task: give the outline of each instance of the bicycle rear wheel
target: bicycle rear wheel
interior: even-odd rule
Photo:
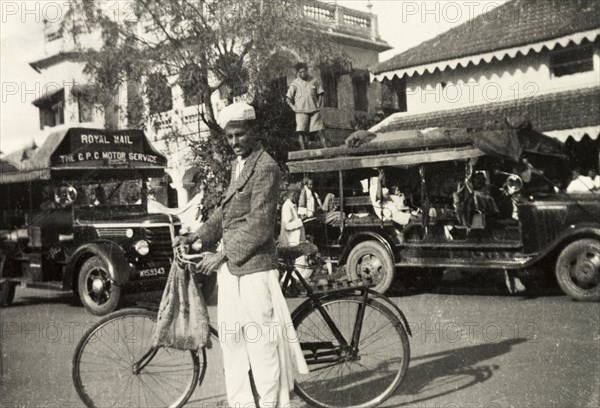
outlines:
[[[153,348],[151,342],[156,320],[156,313],[143,309],[128,309],[109,314],[88,330],[78,344],[73,358],[72,371],[72,378],[79,397],[89,407],[108,407],[125,406],[148,407],[181,407],[191,396],[199,381],[203,379],[206,369],[206,355],[204,350],[199,354],[194,352],[163,348]],[[136,367],[136,363],[141,363],[141,367]]]
[[[327,408],[336,407],[356,407],[364,408],[377,406],[393,394],[401,383],[407,370],[410,356],[410,351],[407,333],[401,322],[387,307],[373,299],[369,299],[367,303],[359,343],[353,347],[342,348],[318,308],[309,308],[298,315],[294,321],[300,343],[310,370],[309,374],[301,376],[296,380],[296,392],[306,401],[314,406]],[[360,296],[351,296],[342,298],[332,299],[322,301],[322,306],[349,344],[356,325],[357,316],[362,300]]]

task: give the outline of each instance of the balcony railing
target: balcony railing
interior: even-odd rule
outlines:
[[[174,109],[156,114],[150,116],[147,123],[146,131],[151,140],[160,140],[168,135],[177,134],[181,136],[188,136],[196,138],[203,137],[209,134],[209,130],[203,121],[201,115],[203,112],[203,105],[195,105],[179,109]]]
[[[310,4],[305,4],[303,11],[304,15],[311,20],[337,31],[367,39],[376,40],[380,39],[378,31],[377,20],[377,16],[370,13],[344,7],[319,1],[316,1]]]

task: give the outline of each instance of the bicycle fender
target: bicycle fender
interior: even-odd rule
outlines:
[[[375,298],[383,301],[383,303],[392,309],[399,318],[401,323],[404,327],[409,335],[412,337],[412,333],[406,317],[402,310],[388,298],[385,296],[369,289],[369,294],[371,298]],[[350,295],[355,296],[360,295],[360,292],[355,290],[350,290],[347,292],[340,292],[319,296],[319,301],[325,301],[343,299],[347,298]],[[290,314],[293,322],[297,317],[307,309],[313,308],[313,300],[309,298],[302,303]]]
[[[109,241],[101,241],[83,245],[76,250],[71,257],[66,269],[65,281],[72,282],[72,277],[78,273],[75,266],[79,265],[80,261],[90,256],[98,256],[107,266],[111,278],[117,285],[122,286],[126,285],[129,281],[130,273],[131,268],[123,250],[121,247]]]
[[[318,294],[317,297],[320,302],[332,300],[344,299],[350,296],[359,296],[361,295],[360,291],[353,289],[349,288],[349,289],[332,293],[328,293]],[[298,306],[291,314],[292,320],[307,309],[314,308],[314,303],[311,298],[308,298]]]

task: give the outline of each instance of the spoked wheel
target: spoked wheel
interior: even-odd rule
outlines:
[[[395,273],[393,260],[387,249],[381,243],[374,241],[364,241],[354,247],[348,256],[347,265],[349,276],[353,279],[357,279],[368,278],[372,279],[375,285],[372,289],[380,293],[385,293],[391,285],[394,279]]]
[[[560,254],[557,260],[556,267],[556,274],[557,280],[561,288],[567,295],[576,300],[589,301],[600,301],[600,241],[593,239],[581,239],[566,246]]]
[[[152,347],[151,343],[156,320],[156,313],[141,309],[126,309],[112,314],[104,318],[86,332],[76,348],[72,366],[72,378],[79,397],[89,407],[181,407],[191,396],[197,384],[202,381],[206,370],[206,355],[203,349],[201,354],[188,351]]]
[[[107,267],[103,261],[97,256],[93,256],[84,262],[79,272],[78,285],[79,296],[85,308],[92,314],[102,316],[112,312],[118,307],[122,300],[122,289],[112,280]]]
[[[294,321],[300,343],[310,370],[309,374],[300,376],[296,383],[296,392],[311,405],[319,407],[375,407],[391,396],[401,383],[407,370],[410,356],[408,337],[405,328],[393,313],[386,307],[371,298],[367,304],[359,342],[354,346],[342,347],[318,309],[308,309],[297,316]],[[324,301],[323,306],[349,345],[356,325],[357,314],[362,300],[359,296]]]

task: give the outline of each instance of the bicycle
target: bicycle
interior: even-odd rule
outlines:
[[[401,383],[407,371],[410,355],[408,337],[411,333],[404,313],[388,298],[369,289],[370,282],[338,282],[312,287],[296,270],[293,260],[302,255],[310,255],[316,252],[314,245],[307,243],[292,247],[279,248],[279,269],[284,275],[284,286],[294,275],[307,291],[307,299],[292,312],[292,320],[310,372],[297,378],[295,392],[309,404],[318,407],[375,407],[391,396]],[[181,407],[188,401],[197,386],[202,383],[207,368],[206,349],[195,352],[151,347],[150,342],[156,316],[157,305],[143,305],[143,307],[117,311],[103,318],[86,332],[78,343],[73,359],[72,376],[77,393],[86,406],[140,406]],[[175,260],[181,265],[193,269],[200,255],[187,254],[178,249]],[[217,330],[211,326],[211,335],[218,340]]]

